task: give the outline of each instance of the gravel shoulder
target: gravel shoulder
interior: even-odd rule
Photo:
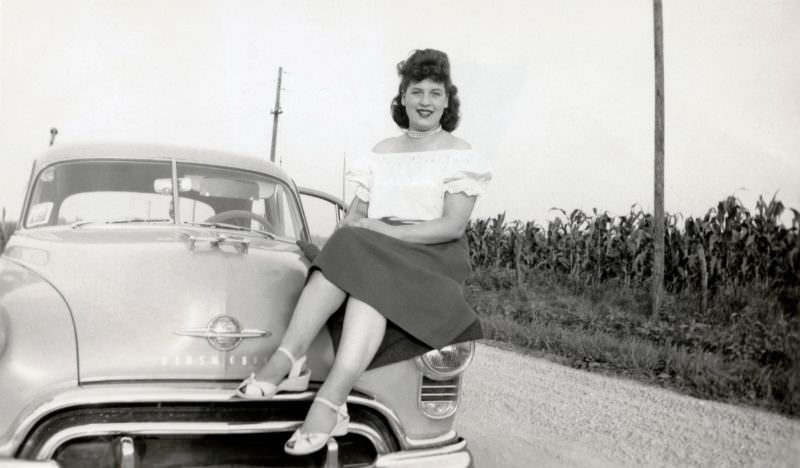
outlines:
[[[754,409],[697,399],[660,388],[574,369],[545,360],[479,343],[474,361],[464,378],[461,409],[456,419],[456,430],[466,438],[478,468],[507,467],[610,467],[631,466],[800,467],[800,421]]]

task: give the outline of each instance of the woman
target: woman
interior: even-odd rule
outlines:
[[[336,356],[326,381],[322,384],[301,428],[286,443],[285,450],[291,454],[309,454],[325,446],[331,436],[346,434],[349,421],[345,400],[359,377],[365,370],[412,357],[450,344],[482,337],[479,321],[464,300],[461,285],[469,271],[467,243],[464,232],[477,197],[491,178],[489,166],[465,141],[450,134],[459,122],[459,100],[456,86],[452,85],[447,54],[433,49],[419,50],[397,66],[401,81],[392,105],[392,116],[404,134],[378,142],[369,156],[354,162],[347,175],[356,185],[356,195],[340,228],[333,234],[310,268],[309,277],[280,346],[263,368],[242,383],[236,393],[243,398],[270,398],[279,391],[305,391],[311,373],[304,367],[306,350],[323,325],[328,324],[336,346]],[[335,312],[346,302],[343,316]]]

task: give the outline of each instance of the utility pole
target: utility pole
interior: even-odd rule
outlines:
[[[0,253],[2,253],[4,249],[6,241],[5,226],[5,217],[6,211],[4,206],[2,209],[2,215],[0,218]]]
[[[347,159],[346,153],[343,153],[342,174],[342,201],[346,203],[345,192],[345,187]]]
[[[655,85],[655,150],[654,173],[654,221],[653,232],[654,254],[652,281],[652,307],[651,316],[655,317],[659,314],[664,292],[665,219],[664,210],[664,107],[664,74],[663,51],[663,25],[662,0],[653,0],[654,37]]]
[[[274,115],[273,124],[270,157],[270,161],[274,163],[275,162],[276,144],[278,121],[279,115],[283,112],[280,106],[280,99],[282,75],[282,67],[279,67],[277,85],[275,104],[275,108],[270,112]]]

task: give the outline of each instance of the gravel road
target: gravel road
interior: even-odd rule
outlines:
[[[577,370],[547,361],[491,346],[478,345],[475,361],[465,375],[461,409],[456,421],[456,428],[468,441],[478,468],[513,467],[615,467],[626,466],[800,467],[800,421],[753,409],[701,400],[635,382]]]

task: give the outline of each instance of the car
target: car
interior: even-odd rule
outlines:
[[[280,393],[267,402],[235,398],[235,386],[262,365],[276,349],[287,326],[311,262],[304,253],[312,238],[303,204],[306,198],[330,207],[330,216],[340,216],[345,205],[337,198],[315,190],[298,188],[283,168],[257,157],[216,150],[164,145],[95,143],[51,146],[34,162],[19,222],[0,259],[0,466],[121,467],[214,466],[472,466],[468,444],[452,429],[461,391],[461,377],[474,355],[474,343],[461,343],[364,373],[347,399],[351,419],[348,434],[331,440],[322,451],[303,458],[285,455],[282,445],[300,424],[322,380],[330,369],[334,353],[329,332],[323,328],[307,353],[313,381],[307,392]]]

